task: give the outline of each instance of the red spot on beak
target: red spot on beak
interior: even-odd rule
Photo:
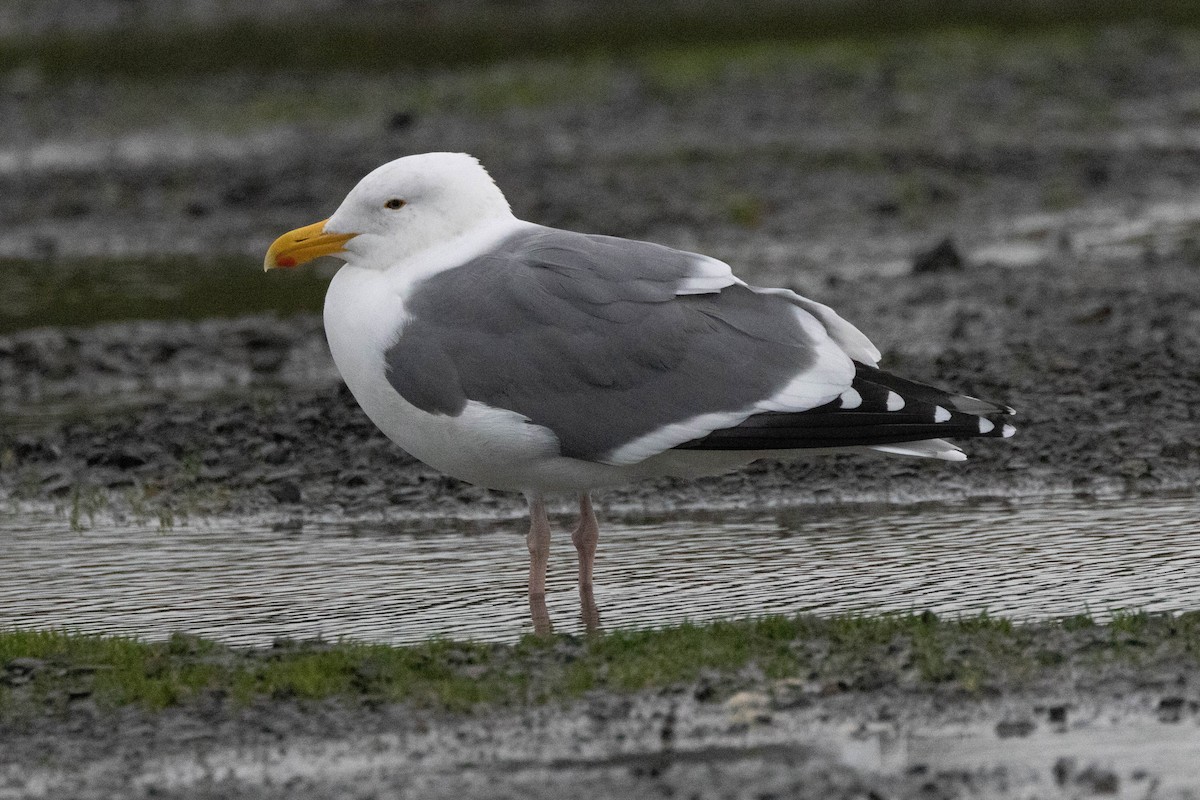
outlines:
[[[295,258],[285,255],[280,255],[276,261],[278,267],[295,267],[297,264]]]

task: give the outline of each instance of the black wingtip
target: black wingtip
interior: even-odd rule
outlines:
[[[886,445],[946,438],[1011,438],[1017,428],[1006,420],[1016,412],[1009,406],[949,392],[903,378],[857,363],[857,372],[849,390],[825,405],[802,412],[767,412],[753,415],[737,426],[713,432],[707,436],[678,446],[683,449],[743,450],[806,449]]]

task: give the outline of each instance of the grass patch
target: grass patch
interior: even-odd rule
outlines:
[[[0,271],[5,277],[5,290],[0,299],[0,335],[35,326],[85,326],[104,322],[134,319],[198,319],[267,312],[283,314],[321,311],[329,277],[319,265],[265,275],[255,259],[232,257],[210,260],[181,256],[145,259],[85,259],[67,262],[0,259]]]
[[[317,72],[336,70],[387,72],[395,69],[494,63],[502,60],[596,54],[628,56],[648,47],[790,39],[813,40],[844,36],[867,37],[894,36],[949,26],[983,26],[1005,32],[1065,24],[1098,24],[1151,17],[1170,23],[1198,24],[1200,9],[1182,0],[1077,0],[1068,4],[1023,0],[1001,3],[984,0],[895,0],[883,14],[877,3],[866,0],[809,3],[749,2],[736,8],[709,0],[684,4],[607,3],[562,14],[531,14],[507,5],[440,9],[435,13],[407,13],[402,9],[344,11],[315,21],[304,15],[286,15],[268,22],[234,19],[222,25],[165,29],[118,29],[94,33],[69,32],[10,38],[0,43],[0,71],[27,66],[53,79],[100,76],[143,77],[171,75],[193,77],[237,70]]]
[[[163,643],[50,631],[8,631],[0,634],[0,716],[61,710],[73,700],[89,698],[101,707],[138,706],[154,710],[216,696],[240,705],[266,699],[320,700],[332,697],[359,703],[405,702],[455,711],[567,700],[596,689],[625,692],[707,682],[719,686],[710,697],[782,679],[797,679],[847,690],[894,688],[923,691],[940,687],[969,692],[1017,687],[1051,676],[1076,681],[1090,670],[1124,666],[1142,673],[1160,663],[1184,671],[1200,668],[1200,614],[1119,614],[1105,624],[1080,616],[1030,626],[987,616],[949,620],[926,613],[913,615],[768,617],[644,631],[617,631],[598,637],[527,638],[514,645],[488,645],[436,640],[407,648],[346,642],[280,642],[266,649],[237,649],[178,633]]]
[[[765,205],[761,198],[753,194],[742,192],[736,192],[726,197],[726,210],[728,219],[741,227],[753,229],[760,226],[766,213]]]

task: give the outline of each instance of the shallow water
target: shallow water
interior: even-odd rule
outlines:
[[[1200,607],[1200,518],[1194,497],[1110,500],[1047,499],[952,506],[787,509],[755,515],[705,515],[650,522],[603,522],[595,591],[606,627],[640,627],[769,613],[932,610],[940,614],[988,613],[1031,619],[1087,612],[1100,616],[1121,608],[1180,610]],[[86,531],[73,531],[64,517],[25,514],[0,516],[0,627],[51,627],[158,638],[178,629],[235,644],[268,644],[276,637],[346,637],[397,644],[435,636],[508,641],[529,630],[525,593],[527,559],[521,522],[389,524],[308,519],[297,529],[278,530],[265,523],[220,518],[163,531],[154,525],[98,523]],[[551,615],[560,630],[578,630],[574,556],[564,520],[556,520],[549,586]]]

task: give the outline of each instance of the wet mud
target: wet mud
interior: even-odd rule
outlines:
[[[869,664],[837,681],[767,680],[756,674],[708,678],[629,696],[596,691],[578,702],[528,709],[502,709],[464,717],[407,705],[302,702],[281,697],[239,709],[215,694],[183,707],[152,714],[134,709],[100,713],[85,697],[72,700],[64,712],[8,722],[0,732],[0,796],[9,797],[402,797],[555,797],[575,791],[598,797],[662,796],[840,798],[1194,796],[1194,764],[1200,753],[1193,662],[1138,668],[1081,668],[1020,690],[907,689],[894,684],[893,663]],[[1070,653],[1087,636],[1038,636],[1030,645]],[[565,642],[554,657],[571,658],[572,647]]]
[[[881,345],[889,370],[1015,406],[1020,433],[1012,442],[969,443],[970,462],[958,466],[856,456],[751,467],[735,475],[690,483],[662,481],[605,492],[603,508],[661,511],[681,507],[913,499],[1051,492],[1135,492],[1194,486],[1200,468],[1194,390],[1200,364],[1195,299],[1200,291],[1200,207],[1192,199],[1200,179],[1190,90],[1200,73],[1200,43],[1188,32],[1133,26],[1088,35],[999,45],[970,39],[901,44],[854,57],[812,53],[712,67],[720,58],[638,68],[610,64],[599,95],[497,111],[450,103],[388,131],[361,128],[370,118],[324,128],[277,126],[256,146],[173,157],[151,149],[132,161],[121,156],[119,131],[102,157],[29,158],[1,174],[8,252],[42,256],[13,268],[46,271],[85,254],[132,259],[138,252],[244,254],[248,271],[275,233],[328,215],[350,185],[372,166],[405,152],[461,148],[481,156],[523,217],[547,224],[663,241],[725,258],[751,283],[790,286],[837,309]],[[350,514],[440,514],[476,507],[517,514],[520,502],[439,477],[390,446],[356,409],[327,357],[317,311],[279,319],[270,315],[273,274],[263,277],[262,315],[225,320],[116,322],[86,327],[33,328],[0,336],[0,492],[12,499],[57,503],[82,494],[121,507],[130,490],[159,506],[234,511],[316,508]],[[69,113],[62,103],[9,93],[13,116],[44,125]],[[911,273],[924,254],[949,236],[960,268]],[[295,87],[241,84],[227,86],[229,106]],[[88,205],[66,216],[55,208],[73,201]]]
[[[1200,472],[1200,444],[1194,399],[1200,367],[1195,298],[1200,295],[1200,266],[1178,256],[1155,263],[1086,263],[1058,259],[1019,269],[978,265],[961,273],[864,279],[810,292],[871,332],[886,352],[883,364],[902,374],[1008,403],[1018,410],[1018,435],[1010,441],[967,442],[968,463],[947,464],[859,455],[757,464],[734,474],[691,482],[660,480],[602,492],[602,509],[663,513],[673,508],[758,507],[819,502],[938,500],[1045,493],[1147,492],[1194,487]],[[0,438],[5,460],[0,487],[12,499],[62,505],[73,497],[103,495],[105,507],[130,511],[129,491],[153,506],[188,511],[252,512],[309,510],[358,516],[520,513],[522,500],[443,477],[400,452],[370,424],[338,381],[326,354],[319,319],[305,317],[190,323],[127,323],[83,331],[37,330],[0,338],[0,371],[13,424]],[[49,420],[22,398],[51,395]]]
[[[1200,476],[1200,220],[1197,130],[1200,41],[1194,33],[1145,25],[1003,47],[952,38],[935,45],[899,42],[867,54],[794,56],[689,71],[678,63],[605,64],[601,81],[582,95],[489,109],[455,73],[424,76],[444,93],[425,106],[401,76],[387,103],[329,123],[271,119],[240,133],[225,123],[176,139],[168,125],[127,128],[105,114],[129,101],[118,87],[89,87],[103,102],[79,105],[69,90],[5,84],[0,106],[17,131],[0,156],[0,244],[17,269],[52,270],[75,259],[182,255],[244,258],[250,271],[275,234],[327,216],[356,179],[379,163],[410,152],[463,149],[482,158],[523,217],[546,224],[658,241],[720,256],[752,283],[790,286],[838,310],[879,344],[891,371],[1015,406],[1019,431],[1014,440],[966,443],[971,460],[959,465],[859,455],[754,465],[732,474],[691,482],[664,480],[609,490],[597,497],[601,515],[660,516],[676,511],[932,501],[1048,494],[1132,496],[1194,489]],[[601,694],[567,708],[503,711],[467,719],[400,707],[302,706],[284,698],[237,711],[220,702],[155,714],[77,708],[0,730],[0,797],[225,797],[540,797],[587,789],[601,796],[945,797],[972,794],[1188,796],[1164,777],[1171,769],[1093,758],[1095,740],[1063,738],[1004,770],[990,757],[883,759],[883,751],[912,732],[982,730],[993,745],[1078,727],[1165,725],[1164,743],[1195,741],[1195,663],[1157,673],[1045,686],[1023,695],[904,695],[886,687],[784,689],[749,680],[741,702],[704,703],[696,686],[632,698]],[[149,319],[28,328],[0,335],[0,494],[5,514],[49,507],[84,528],[92,515],[179,523],[207,513],[268,515],[285,524],[312,514],[350,519],[511,517],[519,529],[523,500],[459,483],[408,458],[373,428],[340,383],[324,345],[318,306],[285,318],[271,313],[268,275],[259,313],[228,319]],[[208,87],[147,88],[148,96],[201,119],[215,97],[236,111],[270,94],[298,91],[296,80],[225,77]],[[913,266],[948,236],[957,257],[914,272]],[[110,132],[92,142],[71,133],[90,124]],[[333,76],[317,90],[344,92],[348,78]]]

